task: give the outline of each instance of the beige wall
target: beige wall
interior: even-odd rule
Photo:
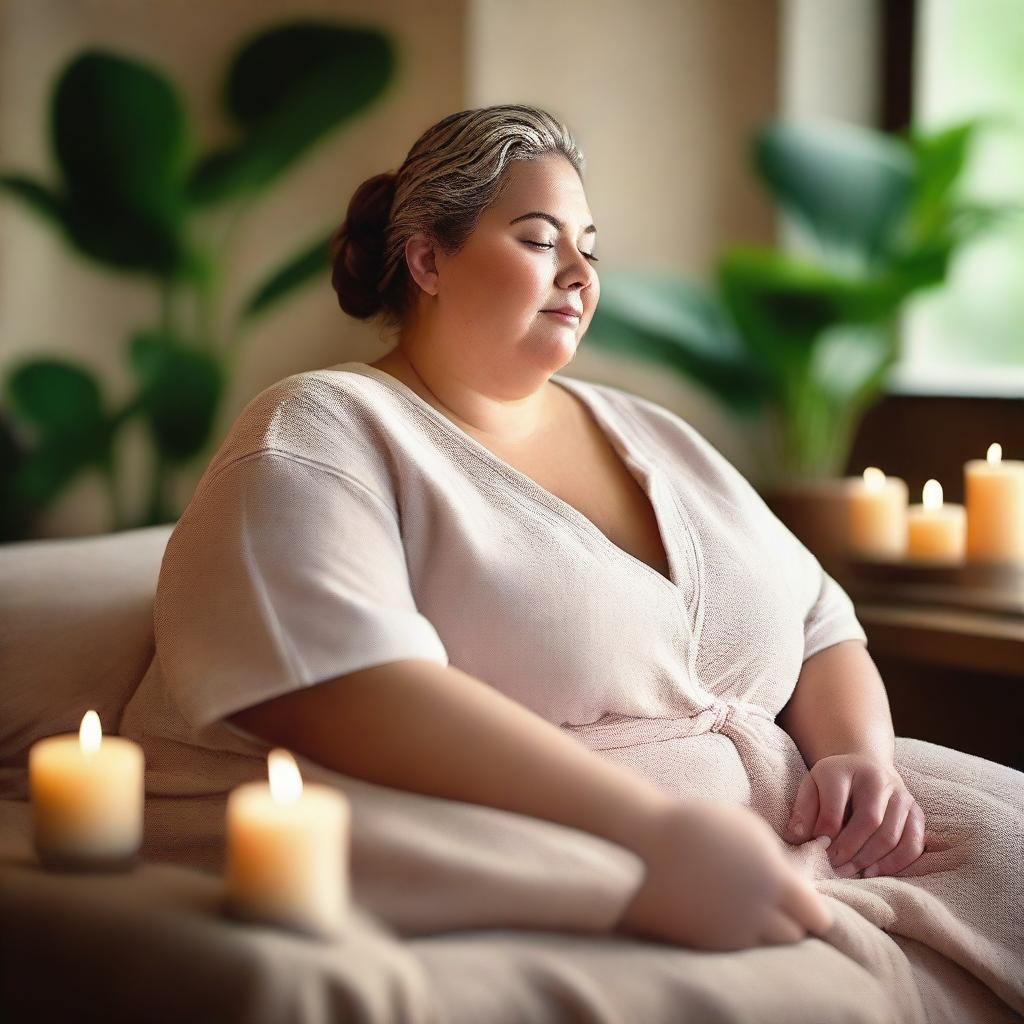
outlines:
[[[401,56],[399,79],[387,96],[296,165],[277,190],[255,205],[235,237],[227,312],[288,255],[340,219],[355,187],[370,174],[398,165],[418,133],[450,111],[492,102],[535,101],[568,120],[589,158],[588,197],[602,232],[602,269],[630,266],[674,267],[694,276],[707,276],[719,249],[730,242],[771,240],[771,213],[747,170],[746,147],[752,128],[775,109],[777,18],[775,0],[648,0],[644,2],[505,0],[305,0],[301,14],[374,25],[394,34]],[[0,0],[0,164],[47,180],[52,174],[43,121],[51,82],[62,64],[85,45],[96,43],[150,60],[177,81],[205,149],[226,131],[214,99],[226,58],[245,35],[289,17],[292,8],[279,0]],[[132,387],[121,351],[129,331],[156,320],[154,289],[76,258],[36,219],[8,200],[0,205],[0,373],[17,357],[47,351],[85,363],[100,376],[113,403],[124,402]],[[218,427],[219,438],[255,393],[286,374],[350,359],[374,359],[388,347],[371,328],[343,316],[326,280],[271,312],[249,336]],[[756,473],[747,436],[706,396],[676,376],[588,351],[585,344],[568,373],[631,388],[685,415],[746,472]],[[40,536],[95,533],[108,529],[109,501],[98,479],[89,477],[68,491],[42,526]],[[139,432],[125,437],[120,452],[127,505],[142,509],[147,484],[149,447]],[[181,508],[203,469],[199,464],[179,478],[173,491]],[[222,231],[225,223],[210,220],[206,230]]]

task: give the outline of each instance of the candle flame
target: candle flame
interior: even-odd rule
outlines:
[[[996,465],[1000,463],[1002,459],[1002,446],[998,443],[994,443],[989,446],[987,453],[987,460],[990,465]]]
[[[943,507],[943,489],[940,483],[934,479],[930,479],[925,484],[923,490],[923,504],[926,509],[938,509]]]
[[[277,747],[268,754],[269,783],[272,797],[275,802],[287,804],[295,803],[302,795],[302,780],[297,764],[289,751]]]
[[[886,479],[884,472],[878,468],[874,467],[867,467],[863,473],[863,480],[868,490],[875,491],[879,491],[884,488]]]
[[[95,710],[88,710],[83,717],[79,731],[80,747],[85,754],[94,754],[100,749],[102,738],[102,731],[99,716]]]

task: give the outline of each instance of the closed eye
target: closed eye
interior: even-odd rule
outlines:
[[[543,249],[550,249],[554,247],[551,243],[542,243],[530,240],[524,240],[525,244],[531,245]],[[599,258],[592,254],[580,251],[583,256],[593,262],[599,262]]]

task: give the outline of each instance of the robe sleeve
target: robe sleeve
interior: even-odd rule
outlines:
[[[154,609],[156,648],[169,688],[185,719],[198,729],[242,709],[296,689],[379,664],[406,659],[424,659],[448,665],[447,651],[432,624],[417,610],[412,593],[396,511],[386,499],[346,472],[285,453],[263,450],[228,463],[200,485],[170,539],[162,565]]]
[[[867,646],[867,636],[855,613],[854,606],[849,596],[836,580],[822,568],[817,559],[794,536],[794,541],[802,547],[814,564],[811,568],[820,581],[817,597],[804,619],[804,661],[820,651],[846,640],[856,640]]]

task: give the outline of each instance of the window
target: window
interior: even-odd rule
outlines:
[[[984,203],[1015,203],[1024,210],[1024,61],[1024,25],[1020,0],[919,0],[914,59],[914,123],[929,131],[981,114],[1004,114],[1007,123],[988,128],[977,138],[963,180],[963,196]],[[993,395],[1024,397],[1024,213],[964,247],[952,265],[946,285],[910,302],[904,321],[903,356],[890,377],[890,390],[904,392]]]

